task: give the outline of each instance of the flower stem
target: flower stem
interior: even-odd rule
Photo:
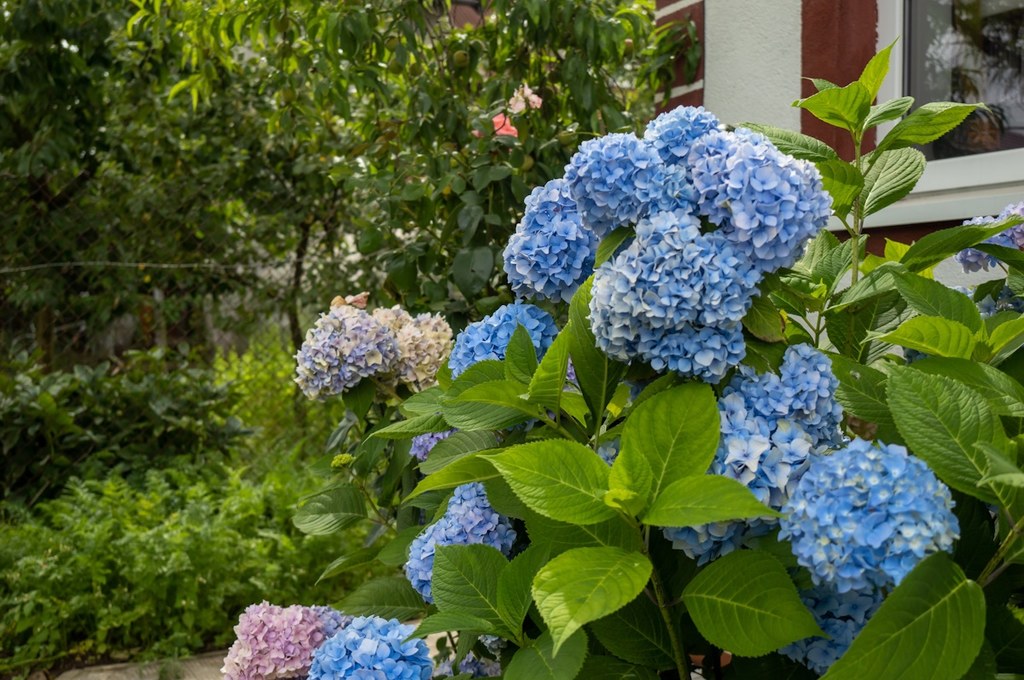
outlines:
[[[689,677],[689,671],[683,646],[672,620],[668,609],[669,605],[661,578],[656,567],[652,571],[651,579],[659,611],[667,629],[674,658],[680,678],[684,679]]]
[[[979,575],[977,580],[983,587],[989,585],[1005,569],[997,569],[1020,533],[1024,528],[1024,516],[1013,525],[995,553],[988,563]]]

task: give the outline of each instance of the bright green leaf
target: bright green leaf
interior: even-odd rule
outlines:
[[[973,333],[963,324],[940,317],[920,316],[907,320],[896,329],[887,333],[872,334],[869,338],[895,344],[931,355],[967,359],[972,357],[977,341]]]
[[[864,180],[864,192],[862,202],[864,217],[873,214],[907,196],[914,188],[924,172],[926,163],[925,155],[916,149],[905,148],[881,152],[874,157],[874,161]]]
[[[555,654],[568,638],[585,624],[605,616],[624,606],[640,594],[651,575],[652,565],[643,554],[609,547],[589,547],[570,550],[554,558],[539,571],[534,579],[532,593],[538,608],[553,637]]]
[[[777,517],[781,515],[760,502],[747,487],[733,479],[716,475],[700,475],[677,480],[668,486],[657,496],[641,519],[644,524],[674,527],[690,527],[708,523],[759,517]]]
[[[752,550],[744,550],[731,553],[711,563],[701,570],[685,589],[683,599],[697,628],[708,641],[739,656],[761,656],[797,640],[823,634],[802,602],[784,567],[777,559],[766,553]]]
[[[328,535],[348,526],[366,517],[365,499],[353,485],[341,485],[315,495],[300,508],[293,517],[293,523],[302,532],[311,535]]]
[[[545,632],[532,644],[517,651],[505,669],[504,680],[565,680],[576,678],[582,667],[587,653],[587,637],[583,631],[579,630],[561,645],[556,656],[554,642],[550,632]]]

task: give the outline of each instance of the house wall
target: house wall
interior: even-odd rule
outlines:
[[[705,7],[705,53],[704,106],[725,122],[734,124],[747,121],[765,123],[792,129],[800,127],[800,111],[792,106],[792,102],[800,97],[801,51],[801,0],[710,0]]]

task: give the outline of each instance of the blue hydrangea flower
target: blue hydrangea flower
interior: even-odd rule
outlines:
[[[839,383],[831,369],[831,361],[826,355],[808,344],[797,344],[787,348],[778,374],[769,372],[759,375],[748,367],[743,366],[723,393],[727,395],[736,392],[740,393],[752,412],[767,419],[786,418],[802,426],[812,437],[815,446],[822,444],[838,445],[842,440],[840,425],[843,415],[842,406],[834,399]]]
[[[520,298],[540,297],[551,300],[569,301],[579,286],[592,272],[599,239],[593,231],[583,228],[575,203],[570,196],[564,179],[555,179],[535,189],[527,199],[524,216],[503,252],[504,268],[513,291]]]
[[[489,659],[476,657],[472,651],[459,663],[459,672],[474,678],[497,677],[503,672],[499,662]],[[453,677],[455,673],[452,667],[454,660],[449,658],[444,660],[437,665],[433,678]]]
[[[995,296],[987,296],[977,302],[977,306],[982,317],[988,318],[1000,312],[1007,311],[1018,313],[1024,313],[1024,300],[1014,294],[1010,288],[1005,286],[997,292]]]
[[[812,457],[821,453],[823,448],[816,447],[811,435],[799,424],[788,419],[770,418],[755,414],[740,393],[735,392],[719,400],[719,411],[722,425],[720,444],[708,473],[729,477],[745,485],[767,507],[780,511],[809,465]],[[755,519],[714,523],[690,527],[664,529],[664,535],[680,550],[701,565],[737,549],[753,538],[769,533],[778,524],[774,518]]]
[[[883,596],[879,590],[851,591],[840,594],[825,586],[819,586],[800,593],[801,599],[811,611],[818,625],[830,638],[812,637],[795,642],[779,650],[783,654],[822,675],[847,651],[855,638],[878,609],[883,601]]]
[[[441,432],[427,433],[413,437],[410,450],[410,455],[414,458],[420,461],[424,461],[437,443],[447,438],[457,431],[455,428]]]
[[[619,438],[615,438],[604,442],[599,445],[596,451],[600,458],[606,463],[611,466],[617,458],[620,452],[620,448],[621,442]]]
[[[965,272],[976,272],[982,270],[988,271],[990,267],[995,267],[999,262],[996,257],[975,248],[967,248],[956,254],[954,258],[962,267]],[[1018,250],[1024,250],[1024,224],[1018,224],[984,242]],[[998,216],[981,216],[964,221],[962,225],[986,225],[1007,219],[1012,216],[1019,216],[1024,217],[1024,202],[1007,205]]]
[[[472,365],[484,360],[503,360],[509,342],[517,326],[522,325],[528,331],[540,358],[544,354],[555,338],[558,331],[553,319],[547,312],[533,305],[520,302],[514,302],[503,306],[480,321],[469,324],[457,337],[449,359],[449,366],[453,377],[457,377]]]
[[[808,345],[795,345],[787,348],[778,376],[773,373],[758,374],[743,365],[725,390],[718,404],[721,422],[721,442],[708,472],[734,479],[745,485],[766,506],[779,511],[786,504],[813,458],[841,441],[842,407],[834,400],[838,382],[831,370],[831,363],[825,355]],[[776,519],[766,518],[666,529],[664,533],[674,546],[702,564],[737,549],[754,538],[766,534],[777,525]]]
[[[313,328],[308,331],[304,343],[295,357],[297,364],[295,381],[308,398],[318,398],[341,393],[368,377],[389,372],[395,364],[399,356],[396,338],[390,330],[363,310],[350,305],[338,305],[320,317]]]
[[[619,226],[632,225],[645,214],[652,199],[661,192],[664,179],[657,173],[663,164],[657,151],[631,133],[616,133],[583,142],[565,169],[565,178],[571,196],[576,202],[584,226],[602,237]]]
[[[716,233],[702,234],[699,218],[684,210],[656,213],[636,224],[636,238],[624,250],[600,267],[595,274],[590,307],[592,329],[602,350],[610,356],[624,362],[640,356],[660,370],[668,364],[686,375],[700,375],[717,379],[742,358],[744,352],[731,343],[737,334],[740,321],[749,308],[762,276],[729,242]],[[695,339],[706,338],[711,342],[701,358],[678,356],[672,352]],[[708,363],[702,360],[709,358],[727,361]],[[691,366],[682,370],[675,366]]]
[[[437,545],[454,545],[485,544],[496,548],[507,555],[510,551],[516,535],[510,520],[494,511],[487,499],[483,485],[479,483],[468,483],[456,488],[444,514],[440,520],[427,528],[413,540],[409,550],[409,558],[405,565],[405,574],[412,585],[428,603],[433,601],[431,584],[434,556]]]
[[[778,151],[763,135],[741,128],[733,132],[711,131],[693,144],[688,160],[698,197],[699,212],[719,227],[723,236],[751,251],[753,264],[764,272],[790,266],[799,258],[805,242],[823,228],[831,215],[831,198],[823,188],[820,175],[812,163],[795,159]]]
[[[419,639],[405,640],[414,632],[414,626],[402,624],[395,619],[386,620],[379,617],[357,617],[339,633],[322,644],[315,652],[308,676],[309,680],[338,680],[349,679],[372,680],[428,680],[431,676],[433,667],[429,657],[429,650],[425,642]]]
[[[960,532],[949,490],[921,460],[909,455],[904,447],[884,444],[877,448],[867,441],[856,439],[833,455],[814,457],[783,509],[779,538],[789,540],[799,563],[809,569],[815,584],[829,584],[840,593],[896,585],[926,556],[939,551],[950,551]]]
[[[708,133],[719,128],[720,122],[716,116],[701,107],[677,107],[658,116],[648,124],[643,138],[655,149],[666,164],[686,164],[693,143]]]
[[[693,376],[710,383],[718,383],[730,369],[740,363],[745,356],[746,348],[740,324],[713,326],[686,326],[680,331],[667,334],[650,343],[640,342],[639,354],[658,372],[671,370],[686,376]]]
[[[329,638],[348,625],[354,617],[346,615],[339,611],[329,606],[321,606],[317,605],[310,608],[317,616],[322,624],[325,638]]]

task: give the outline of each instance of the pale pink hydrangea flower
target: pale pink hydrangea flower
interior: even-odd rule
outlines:
[[[234,628],[237,638],[229,650],[221,670],[226,680],[276,680],[304,677],[308,674],[314,652],[325,640],[323,621],[312,609],[297,605],[282,608],[265,602],[250,605],[240,617],[238,625]]]
[[[539,109],[542,104],[542,98],[533,92],[527,84],[522,84],[508,101],[508,107],[510,112],[514,114],[520,114],[528,108],[535,109]]]
[[[399,357],[393,370],[395,378],[418,390],[433,385],[438,368],[450,352],[453,339],[453,332],[442,316],[425,313],[414,317],[397,305],[391,308],[379,308],[373,311],[373,317],[392,331],[397,340]]]

